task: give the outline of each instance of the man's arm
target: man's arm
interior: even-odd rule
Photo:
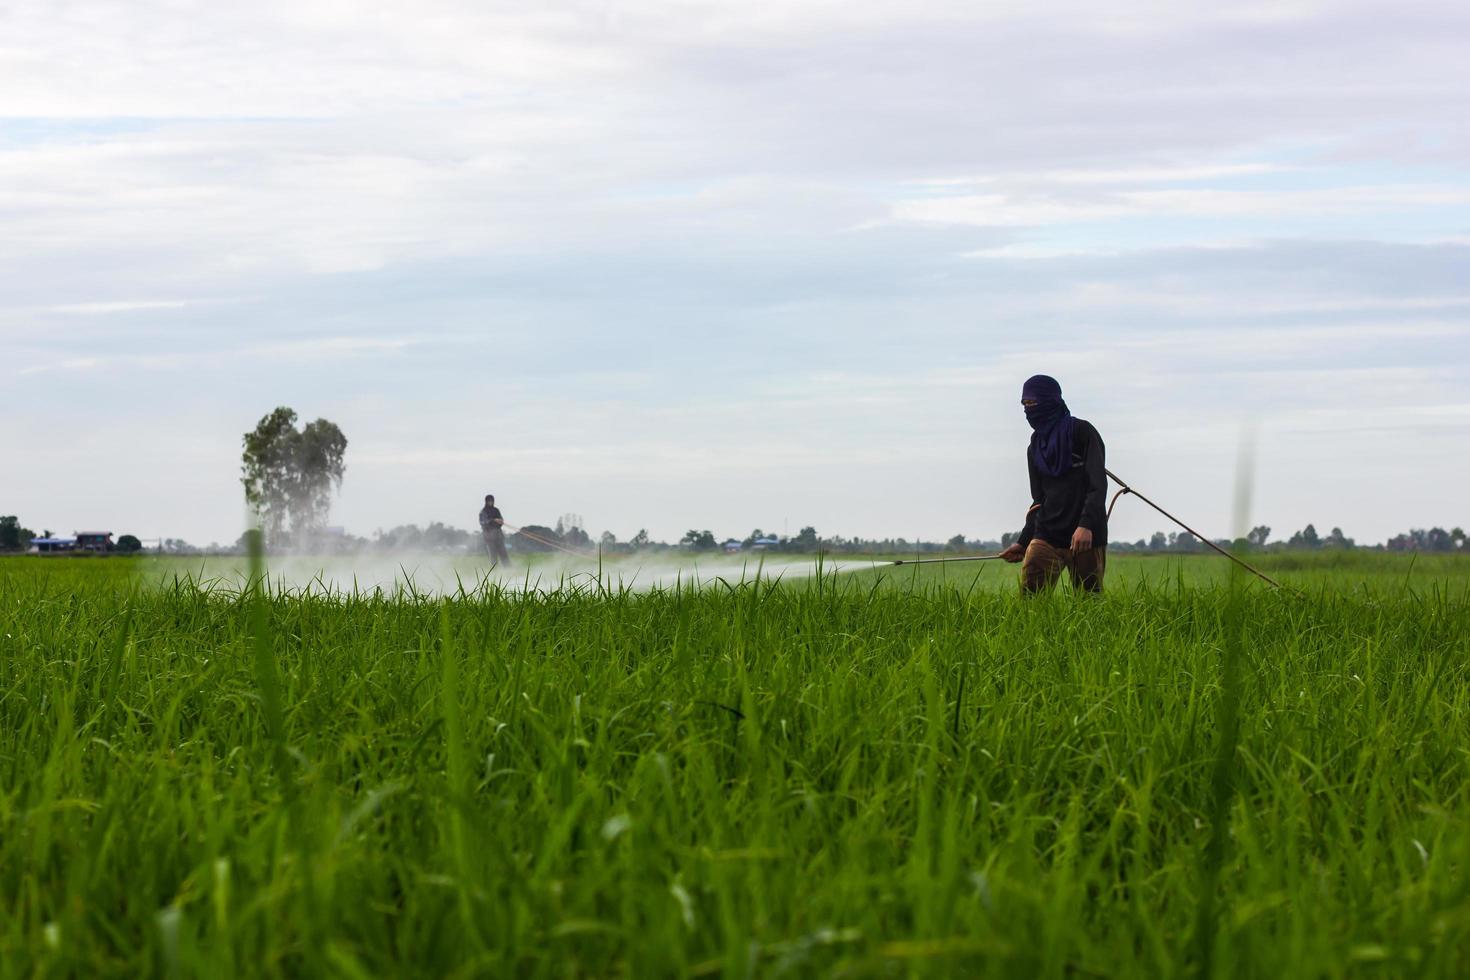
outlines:
[[[1028,509],[1023,527],[1018,537],[1002,554],[1009,561],[1013,563],[1021,560],[1029,543],[1035,535],[1036,522],[1044,497],[1044,491],[1041,484],[1040,476],[1028,447],[1027,453],[1028,471],[1032,502]]]
[[[1108,487],[1105,465],[1105,447],[1099,432],[1088,424],[1092,431],[1084,461],[1087,480],[1087,487],[1078,528],[1074,533],[1072,543],[1074,550],[1085,550],[1091,547],[1093,533],[1104,528],[1106,521],[1106,502]]]
[[[1031,499],[1032,503],[1027,512],[1025,523],[1017,542],[1024,549],[1035,535],[1035,528],[1038,514],[1044,501],[1045,493],[1038,468],[1028,446],[1026,454]]]

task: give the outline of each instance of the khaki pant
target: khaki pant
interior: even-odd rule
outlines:
[[[1101,593],[1105,567],[1106,549],[1096,547],[1075,553],[1069,548],[1058,549],[1040,538],[1033,538],[1028,545],[1023,559],[1021,573],[1021,586],[1023,594],[1034,594],[1053,587],[1064,569],[1068,572],[1073,590]]]

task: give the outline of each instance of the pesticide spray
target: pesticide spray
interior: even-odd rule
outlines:
[[[339,559],[286,555],[269,559],[269,576],[278,586],[305,591],[343,594],[370,592],[406,595],[453,595],[486,588],[530,594],[569,587],[642,591],[663,588],[698,588],[718,583],[737,584],[753,581],[792,580],[887,567],[1003,561],[1003,554],[930,558],[836,561],[824,555],[816,558],[760,555],[757,559],[716,555],[670,557],[654,554],[606,559],[600,550],[579,548],[506,523],[503,529],[536,543],[548,552],[531,564],[500,565],[486,547],[489,567],[466,557],[412,553],[343,556]],[[1287,588],[1267,574],[1216,544],[1108,469],[1105,475],[1118,486],[1107,507],[1108,518],[1123,495],[1133,495],[1214,551],[1279,590]],[[189,576],[201,584],[227,590],[238,587],[243,580],[238,563],[209,561]]]

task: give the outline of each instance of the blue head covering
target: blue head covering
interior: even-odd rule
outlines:
[[[1039,470],[1045,475],[1057,477],[1070,468],[1074,419],[1061,396],[1061,389],[1057,380],[1045,375],[1035,375],[1023,384],[1022,400],[1032,399],[1037,403],[1024,409],[1027,420],[1033,430],[1030,446],[1031,455]]]

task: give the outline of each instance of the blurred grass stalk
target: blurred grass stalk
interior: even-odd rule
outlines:
[[[265,559],[263,530],[257,526],[246,531],[249,566],[249,576],[245,596],[247,611],[247,638],[253,654],[254,670],[272,768],[284,805],[280,813],[286,821],[286,838],[294,855],[295,875],[299,878],[302,908],[300,946],[307,962],[319,970],[322,965],[321,931],[316,896],[314,850],[296,766],[290,745],[284,701],[285,690],[277,663],[272,624],[273,598]]]
[[[1221,873],[1230,843],[1231,806],[1236,792],[1240,724],[1241,672],[1245,610],[1243,601],[1244,573],[1240,566],[1231,562],[1228,593],[1221,620],[1222,651],[1220,665],[1220,690],[1217,711],[1217,746],[1211,778],[1210,834],[1201,859],[1201,890],[1196,928],[1197,977],[1210,980],[1216,975],[1216,956],[1221,915],[1229,909],[1221,893]],[[1256,427],[1252,421],[1242,426],[1238,449],[1232,511],[1232,541],[1242,541],[1249,529],[1254,480]]]

